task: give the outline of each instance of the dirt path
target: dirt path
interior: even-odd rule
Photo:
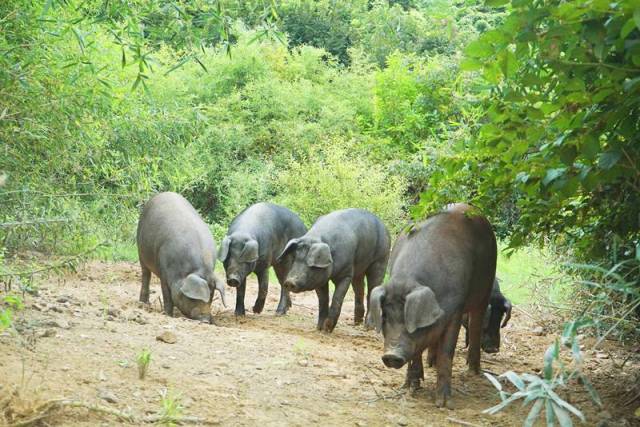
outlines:
[[[227,296],[230,307],[224,310],[219,300],[214,302],[217,326],[204,325],[182,318],[170,318],[161,314],[158,299],[160,294],[158,280],[152,281],[152,311],[138,308],[139,272],[136,264],[91,262],[74,275],[41,286],[39,297],[27,297],[27,307],[19,324],[28,343],[27,350],[17,345],[18,340],[7,333],[0,335],[0,396],[13,386],[36,400],[64,397],[94,402],[139,414],[157,413],[161,406],[161,393],[165,390],[180,397],[184,415],[200,416],[218,425],[260,426],[297,425],[421,425],[460,425],[456,420],[483,426],[519,425],[526,413],[516,407],[494,416],[483,415],[481,411],[499,402],[496,392],[485,378],[466,376],[465,351],[460,341],[454,363],[454,410],[437,409],[431,399],[436,377],[431,369],[427,371],[424,388],[414,395],[397,393],[404,379],[405,370],[389,370],[380,361],[382,341],[375,333],[353,325],[353,299],[349,293],[337,328],[331,336],[315,331],[316,301],[315,292],[293,296],[294,305],[287,317],[275,317],[279,285],[272,285],[264,313],[237,320],[233,314],[234,293],[230,289]],[[540,370],[542,352],[553,338],[531,335],[531,320],[516,311],[510,326],[504,330],[502,351],[495,355],[483,355],[485,369],[498,374],[510,369],[518,372]],[[48,420],[49,425],[119,425],[118,420],[79,409],[65,412]],[[152,359],[147,379],[137,379],[136,355],[144,348],[151,349]],[[593,426],[598,417],[582,392],[576,390],[575,399],[584,400],[583,406]],[[258,285],[252,279],[248,285],[246,305],[252,307]],[[166,331],[175,333],[177,344],[158,342],[155,337]],[[109,403],[100,397],[101,393],[115,402]],[[593,363],[605,364],[610,361],[594,359]]]

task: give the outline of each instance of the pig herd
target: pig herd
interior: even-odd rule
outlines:
[[[384,336],[383,362],[387,367],[400,368],[407,364],[405,387],[417,388],[424,376],[422,352],[428,350],[427,363],[437,371],[436,406],[450,406],[452,362],[460,328],[465,327],[469,371],[480,373],[480,350],[498,352],[500,344],[500,328],[506,326],[511,314],[511,304],[502,294],[495,276],[497,252],[496,240],[490,224],[475,208],[465,204],[453,204],[398,236],[392,250],[389,231],[378,217],[363,209],[343,209],[320,217],[308,230],[298,216],[287,208],[269,203],[258,203],[247,208],[232,221],[218,251],[209,228],[189,202],[179,194],[167,192],[155,195],[145,204],[138,224],[137,243],[142,275],[140,302],[148,303],[151,272],[160,278],[164,313],[171,316],[175,305],[185,317],[213,323],[210,304],[217,289],[225,306],[225,284],[214,275],[215,261],[220,260],[224,265],[227,285],[236,288],[235,315],[245,316],[244,302],[247,276],[254,272],[258,280],[258,295],[251,311],[258,314],[264,309],[269,283],[269,268],[272,266],[281,288],[277,314],[284,315],[291,306],[290,294],[314,290],[319,298],[317,329],[330,333],[337,325],[346,293],[351,285],[355,295],[354,321],[374,328]],[[329,280],[336,286],[330,297]],[[365,277],[367,293],[365,314]]]

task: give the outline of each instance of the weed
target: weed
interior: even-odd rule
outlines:
[[[147,373],[151,360],[151,352],[147,349],[143,349],[138,355],[136,360],[137,360],[139,379],[144,379]]]
[[[13,324],[13,313],[24,308],[24,305],[21,298],[19,296],[10,294],[3,297],[2,300],[4,307],[0,309],[0,331],[10,328]]]
[[[160,392],[162,409],[160,414],[161,418],[160,422],[167,426],[171,426],[175,425],[174,420],[180,417],[182,413],[183,409],[181,402],[181,396],[173,393],[169,390],[165,388]]]
[[[532,427],[545,409],[547,425],[552,425],[557,421],[561,427],[572,426],[571,414],[585,423],[585,418],[581,411],[561,398],[558,393],[558,389],[562,388],[572,380],[576,380],[583,384],[592,399],[598,406],[603,406],[599,396],[587,378],[583,375],[581,370],[582,356],[577,331],[593,324],[588,320],[578,320],[566,323],[561,338],[548,348],[544,355],[544,366],[542,379],[536,375],[525,373],[519,375],[512,371],[506,372],[498,377],[505,378],[518,390],[511,394],[504,391],[501,383],[492,374],[484,373],[490,382],[498,389],[502,402],[484,411],[484,413],[495,414],[519,399],[523,399],[523,405],[533,403],[530,412],[522,425]],[[561,352],[563,347],[569,351],[572,362],[571,367],[564,364]],[[554,369],[554,363],[558,363],[558,368]]]

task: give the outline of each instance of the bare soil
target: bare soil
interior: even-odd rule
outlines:
[[[481,412],[499,402],[496,390],[485,377],[467,375],[462,333],[453,367],[454,409],[439,409],[433,404],[434,370],[426,369],[423,389],[412,394],[400,389],[406,371],[388,369],[381,363],[382,337],[353,324],[353,294],[348,295],[338,325],[332,335],[315,331],[317,304],[315,293],[293,295],[294,305],[286,317],[274,315],[280,287],[272,283],[264,313],[237,319],[232,312],[236,294],[228,288],[226,310],[217,299],[214,303],[216,326],[198,323],[181,317],[173,318],[161,314],[159,282],[152,279],[152,305],[148,310],[137,304],[141,276],[137,264],[90,262],[76,274],[42,283],[38,296],[26,296],[26,306],[15,323],[20,333],[0,333],[0,411],[4,397],[16,389],[24,405],[60,398],[89,402],[141,416],[160,412],[163,393],[178,397],[183,415],[202,417],[204,424],[243,426],[369,425],[432,426],[454,425],[497,426],[520,425],[528,412],[517,404],[491,417]],[[585,411],[588,425],[638,425],[633,413],[640,402],[632,400],[637,386],[631,377],[640,369],[640,354],[607,344],[602,352],[586,351],[585,368],[604,398],[604,409],[596,408],[579,385],[573,385],[567,398]],[[502,352],[493,355],[483,354],[483,368],[497,374],[508,371],[540,373],[543,351],[554,340],[526,310],[515,310],[511,323],[503,331]],[[40,425],[121,425],[122,419],[79,408],[58,411]],[[139,380],[135,357],[146,347],[153,355],[146,379]],[[257,285],[252,278],[248,284],[246,306],[251,308],[257,292]],[[155,339],[165,332],[172,332],[178,340],[173,345]],[[5,408],[4,416],[17,416],[21,407]]]

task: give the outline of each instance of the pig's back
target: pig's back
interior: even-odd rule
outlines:
[[[372,261],[388,257],[390,242],[389,234],[385,226],[379,218],[370,212],[363,209],[351,208],[330,213],[319,218],[309,231],[310,235],[321,238],[333,247],[342,248],[346,252],[351,252],[356,262]]]
[[[446,299],[456,300],[454,305],[467,305],[469,301],[484,297],[490,292],[495,274],[496,253],[495,238],[488,222],[483,218],[469,218],[462,212],[449,211],[434,216],[421,223],[411,232],[399,238],[392,253],[391,271],[393,275],[406,275],[414,277],[417,281],[431,288],[439,300]]]
[[[138,226],[137,238],[140,261],[158,275],[164,270],[170,270],[178,274],[189,274],[197,270],[212,270],[215,260],[215,244],[207,226],[193,207],[185,198],[178,194],[170,192],[164,192],[154,196],[145,205]]]

